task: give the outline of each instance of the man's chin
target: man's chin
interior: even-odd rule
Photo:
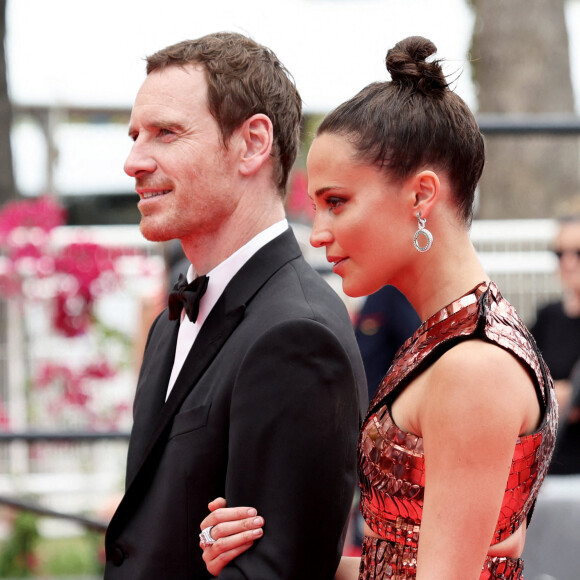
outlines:
[[[142,220],[140,224],[140,231],[144,238],[152,242],[165,242],[174,239],[174,236],[167,231],[147,224]]]

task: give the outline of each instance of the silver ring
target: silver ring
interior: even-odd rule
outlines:
[[[216,541],[211,535],[211,529],[215,526],[210,526],[204,529],[203,529],[199,535],[200,541],[203,546],[203,547],[207,547],[215,543]]]

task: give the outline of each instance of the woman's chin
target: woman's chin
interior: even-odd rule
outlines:
[[[352,298],[356,298],[368,296],[378,290],[379,288],[371,289],[358,283],[349,283],[348,279],[343,278],[342,283],[342,288],[345,295]]]

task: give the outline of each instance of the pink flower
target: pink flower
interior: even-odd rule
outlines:
[[[30,243],[26,243],[25,245],[14,247],[11,254],[11,257],[14,262],[27,258],[32,258],[36,260],[41,258],[43,254],[43,247]]]
[[[9,416],[1,400],[0,402],[0,429],[4,431],[10,430],[9,429],[10,425],[10,421]]]
[[[63,401],[67,404],[72,406],[83,407],[89,402],[90,398],[83,388],[83,382],[80,376],[76,375],[64,385]]]
[[[65,383],[72,379],[73,373],[71,369],[65,366],[51,363],[47,363],[40,367],[40,370],[37,372],[35,384],[40,387],[46,387],[55,382]]]
[[[308,196],[308,189],[307,176],[305,171],[296,170],[291,174],[290,186],[290,190],[286,206],[289,215],[297,219],[301,218],[310,221],[313,219],[314,213],[312,201]]]
[[[9,297],[20,294],[22,291],[22,286],[21,279],[16,270],[13,262],[6,258],[0,258],[0,295],[3,297]]]
[[[77,280],[80,292],[90,295],[92,301],[92,295],[91,287],[94,281],[98,279],[103,272],[111,272],[115,273],[114,254],[109,249],[94,243],[74,243],[65,247],[55,259],[55,268],[57,272],[69,274]]]
[[[20,227],[29,228],[37,227],[46,232],[65,223],[66,213],[65,209],[60,205],[56,199],[48,195],[34,199],[10,201],[5,204],[0,211],[0,243],[5,243],[13,230]]]
[[[124,403],[114,405],[106,415],[102,416],[94,411],[93,403],[99,395],[95,387],[95,380],[103,380],[113,376],[117,373],[104,358],[74,370],[64,364],[46,363],[39,368],[36,374],[35,387],[45,390],[49,389],[50,397],[46,405],[52,420],[70,415],[70,408],[74,409],[74,416],[81,418],[87,427],[100,428],[104,426],[114,428],[122,416],[131,407]]]
[[[83,376],[89,378],[96,378],[100,379],[111,378],[116,374],[116,370],[105,360],[102,361],[94,363],[88,365],[84,370]]]
[[[84,334],[88,329],[92,320],[92,298],[88,290],[79,288],[77,291],[58,291],[55,301],[55,308],[53,318],[53,325],[56,330],[68,337],[78,336]]]

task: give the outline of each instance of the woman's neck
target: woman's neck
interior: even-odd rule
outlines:
[[[461,239],[457,239],[447,244],[446,248],[442,244],[432,256],[423,256],[428,259],[421,263],[422,256],[419,256],[414,274],[410,276],[401,289],[413,306],[422,320],[426,320],[434,314],[461,296],[474,289],[479,283],[490,280],[483,268],[467,234]]]

